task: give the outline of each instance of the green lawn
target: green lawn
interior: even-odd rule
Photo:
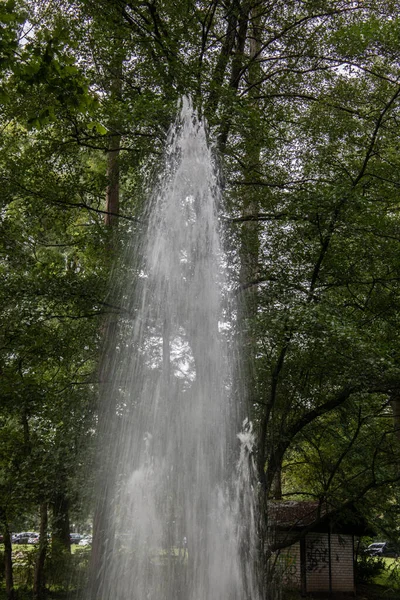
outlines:
[[[381,585],[395,590],[400,590],[400,558],[389,558],[385,557],[384,559],[385,566],[385,570],[379,575],[374,579],[373,583],[377,585]]]
[[[28,551],[32,551],[39,546],[35,544],[13,544],[12,547],[13,554],[19,550]],[[74,554],[77,550],[78,549],[83,548],[76,544],[71,544],[71,553]],[[49,548],[51,545],[50,543]],[[85,548],[87,547],[82,547]]]

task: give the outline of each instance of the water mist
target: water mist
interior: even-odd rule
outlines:
[[[249,423],[239,434],[237,402],[231,395],[233,354],[226,341],[227,318],[222,305],[228,286],[217,209],[220,202],[218,179],[204,128],[188,100],[184,98],[178,118],[168,137],[164,163],[149,202],[146,231],[139,244],[133,240],[130,250],[135,281],[127,281],[121,302],[132,317],[131,323],[122,320],[123,335],[114,356],[114,374],[107,391],[116,401],[117,428],[112,435],[112,447],[108,448],[112,494],[107,496],[108,522],[102,562],[97,564],[96,599],[101,600],[259,600],[254,571],[256,548],[254,497],[251,485],[251,452],[253,437]],[[138,269],[138,255],[143,261]]]

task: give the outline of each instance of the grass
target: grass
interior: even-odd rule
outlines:
[[[357,600],[400,600],[400,596],[399,591],[386,586],[371,584],[363,584],[357,586]],[[300,592],[290,591],[292,592],[283,593],[282,600],[305,600],[304,596],[301,596]],[[310,599],[318,597],[318,600],[332,600],[332,596],[328,594],[318,594],[318,596],[310,595],[306,597]],[[352,596],[348,594],[338,594],[334,596],[334,600],[350,600]]]
[[[46,564],[46,578],[48,590],[47,596],[49,600],[76,600],[77,594],[77,586],[83,585],[86,575],[90,548],[72,544],[70,553],[51,553],[50,548]],[[31,599],[36,558],[38,549],[38,545],[22,544],[13,544],[14,583],[17,600]],[[4,573],[0,578],[0,600],[6,598],[4,588]]]
[[[66,592],[52,591],[51,589],[46,591],[46,600],[76,600],[76,591],[70,592]],[[25,588],[16,586],[15,588],[16,596],[17,600],[32,600],[32,588]],[[5,589],[0,588],[0,600],[7,600]]]
[[[364,584],[357,587],[357,598],[360,600],[399,600],[400,598],[399,589],[395,589],[391,587],[375,584]]]
[[[389,558],[385,557],[383,560],[386,568],[369,583],[359,584],[357,587],[357,598],[360,600],[400,600],[400,558]],[[76,600],[76,590],[66,591],[59,588],[57,589],[53,588],[48,590],[47,596],[48,600]],[[16,587],[18,600],[31,600],[32,595],[32,591],[29,586],[21,585]],[[298,592],[288,592],[283,594],[282,600],[304,600]],[[28,555],[36,547],[33,545],[21,545],[13,545],[13,551],[21,550]],[[72,555],[82,549],[76,544],[71,546]],[[319,600],[333,600],[328,594],[318,596]],[[3,588],[0,588],[0,600],[5,600],[6,596]],[[344,595],[334,597],[338,600],[342,598],[348,600],[349,596]],[[175,557],[179,558],[179,551],[175,551]],[[166,553],[161,553],[160,558],[164,558],[163,554],[167,557]]]
[[[28,551],[33,551],[34,549],[38,547],[38,545],[36,544],[14,544],[13,543],[12,548],[13,553],[19,550]],[[74,554],[77,550],[83,548],[77,544],[71,544],[71,553]],[[82,547],[85,548],[87,547]]]
[[[364,582],[357,585],[357,600],[400,600],[400,558],[389,558],[385,557],[379,558],[372,558],[368,559],[373,562],[378,566],[379,563],[383,563],[384,569],[378,574],[373,577],[368,583]],[[304,600],[299,591],[287,591],[283,592],[282,600]],[[309,594],[306,598],[317,598],[320,600],[333,600],[329,593],[321,593],[317,595]],[[334,596],[335,600],[349,600],[349,594],[338,594]]]
[[[379,575],[374,579],[373,583],[380,586],[384,586],[396,590],[400,590],[400,558],[390,558],[384,557],[385,570]],[[398,596],[400,599],[400,594]]]

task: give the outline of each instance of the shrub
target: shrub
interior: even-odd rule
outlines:
[[[359,583],[370,583],[377,577],[385,570],[385,564],[384,559],[377,557],[372,557],[365,554],[361,554],[358,558],[356,565],[356,581]]]
[[[52,551],[47,560],[46,565],[46,581],[49,587],[55,589],[72,590],[85,585],[87,575],[90,552],[90,548],[77,548],[72,555],[68,552]]]
[[[19,547],[19,548],[13,551],[13,561],[14,583],[20,586],[32,586],[33,582],[35,565],[38,549],[30,547],[26,548]]]

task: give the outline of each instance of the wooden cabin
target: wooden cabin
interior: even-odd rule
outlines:
[[[311,595],[316,597],[320,594],[341,595],[355,596],[355,536],[372,535],[364,519],[357,514],[353,507],[349,507],[339,513],[324,505],[314,502],[284,501],[286,502],[271,502],[269,510],[270,540],[275,547],[282,546],[275,550],[273,557],[277,576],[287,588],[300,589],[303,595]]]

